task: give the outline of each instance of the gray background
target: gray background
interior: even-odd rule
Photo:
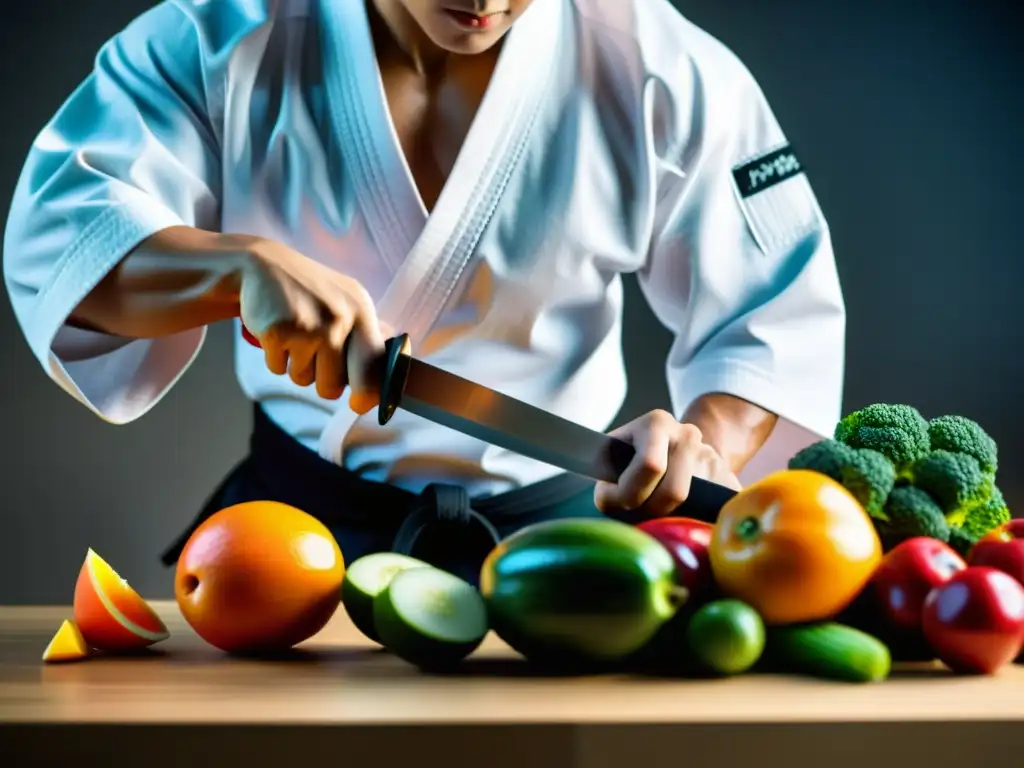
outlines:
[[[1018,295],[1024,274],[1019,244],[1023,173],[1017,150],[1022,137],[1020,12],[1005,4],[979,0],[858,2],[850,0],[679,0],[684,13],[733,48],[754,72],[805,163],[832,228],[850,311],[846,409],[876,400],[913,402],[928,415],[955,411],[979,419],[999,441],[1002,453],[1001,484],[1012,505],[1024,505],[1024,484],[1014,470],[1024,459],[1017,398],[1024,377]],[[192,517],[208,493],[245,450],[250,411],[231,374],[229,327],[215,327],[201,356],[165,402],[137,423],[118,428],[103,424],[49,381],[29,352],[5,300],[0,313],[4,374],[0,379],[0,410],[6,441],[0,497],[0,603],[69,602],[86,547],[94,547],[147,597],[169,597],[173,572],[159,565],[158,554]],[[0,18],[0,138],[1,217],[32,137],[88,71],[98,46],[150,3],[141,0],[33,0]],[[623,418],[668,403],[661,369],[669,338],[650,315],[630,280],[626,346],[632,386]]]

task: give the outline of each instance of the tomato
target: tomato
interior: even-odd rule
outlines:
[[[882,546],[870,517],[853,496],[838,483],[824,475],[810,470],[781,470],[741,490],[722,508],[708,552],[716,581],[723,594],[743,600],[756,609],[768,624],[785,624],[822,620],[833,617],[849,605],[870,579],[882,559]]]

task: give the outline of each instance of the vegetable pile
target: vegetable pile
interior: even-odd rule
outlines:
[[[756,671],[809,675],[838,681],[871,682],[888,678],[894,661],[942,662],[950,672],[989,675],[1015,660],[1024,660],[1024,521],[1013,521],[996,482],[997,445],[976,422],[957,415],[927,420],[910,405],[873,404],[844,417],[832,437],[795,454],[788,467],[742,489],[723,508],[715,525],[677,516],[634,525],[607,519],[568,519],[531,525],[498,543],[483,564],[479,588],[413,558],[384,553],[360,557],[347,571],[341,599],[354,623],[367,637],[423,670],[450,668],[472,654],[492,631],[531,664],[563,671],[630,671],[662,675],[730,676]]]
[[[783,471],[747,488],[728,503],[716,525],[679,517],[658,519],[635,526],[608,519],[570,519],[534,524],[507,538],[493,550],[482,568],[479,588],[413,558],[386,553],[366,555],[350,565],[341,598],[354,624],[368,637],[411,664],[426,670],[450,669],[475,651],[491,630],[534,666],[565,672],[632,671],[665,675],[730,676],[761,669],[861,682],[885,679],[891,668],[891,654],[883,641],[837,617],[868,584],[882,558],[881,546],[870,518],[852,495],[832,479],[810,471]]]
[[[961,415],[946,415],[927,420],[910,405],[877,403],[848,414],[837,424],[833,438],[813,444],[790,458],[789,469],[811,469],[834,479],[848,489],[872,517],[886,551],[911,538],[923,536],[943,541],[964,557],[980,538],[1010,521],[1012,515],[996,482],[998,463],[997,444],[978,423]]]

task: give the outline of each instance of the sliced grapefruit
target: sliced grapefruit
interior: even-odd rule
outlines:
[[[166,639],[169,633],[164,623],[144,599],[105,561],[90,548],[80,571],[74,594],[74,613],[75,621],[87,644],[93,648],[105,651],[117,651],[138,650]]]
[[[42,658],[47,663],[74,661],[85,659],[89,656],[89,649],[77,625],[72,620],[64,620],[44,651]]]

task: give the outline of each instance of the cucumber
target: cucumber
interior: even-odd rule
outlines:
[[[373,601],[388,585],[395,575],[411,568],[428,567],[427,563],[408,556],[387,552],[381,552],[363,556],[354,561],[347,570],[341,587],[341,601],[350,619],[357,629],[369,639],[377,643],[381,642],[375,627],[373,617]]]
[[[429,567],[408,569],[398,573],[374,600],[373,607],[374,624],[384,647],[400,658],[423,669],[448,667],[467,657],[479,646],[489,630],[486,605],[478,591],[466,581],[439,569]]]
[[[688,592],[676,582],[675,564],[667,549],[649,534],[627,524],[605,518],[575,518],[533,524],[509,536],[491,552],[482,567],[480,585],[487,604],[492,628],[510,647],[533,663],[561,669],[599,667],[621,662],[644,646],[684,603]]]
[[[849,682],[873,682],[887,679],[891,670],[891,655],[888,647],[877,638],[853,627],[835,622],[822,622],[811,624],[769,627],[767,631],[765,656],[771,664],[784,671]]]
[[[762,618],[752,607],[741,601],[733,599],[723,599],[709,603],[698,610],[691,619],[687,628],[686,638],[689,651],[698,662],[711,672],[721,675],[735,675],[745,672],[754,666],[761,656],[765,647],[765,628]]]

